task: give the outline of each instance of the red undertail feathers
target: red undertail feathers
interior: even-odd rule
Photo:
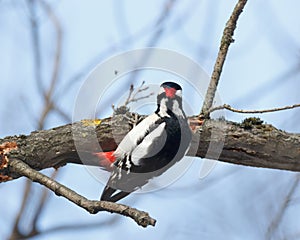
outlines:
[[[116,157],[114,155],[114,151],[110,151],[108,152],[97,152],[92,154],[96,156],[97,156],[99,160],[99,165],[106,170],[110,171],[112,168],[112,164],[116,159]]]

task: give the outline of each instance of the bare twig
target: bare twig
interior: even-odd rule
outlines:
[[[55,233],[63,231],[72,231],[73,234],[75,232],[73,231],[78,231],[89,230],[93,228],[97,228],[98,231],[101,228],[111,227],[116,223],[118,223],[119,217],[118,219],[116,215],[115,217],[107,221],[91,222],[86,223],[82,222],[78,223],[74,223],[62,225],[51,227],[47,229],[43,229],[42,231],[37,231],[30,235],[25,237],[35,237],[39,235],[43,235],[43,236],[47,234]]]
[[[238,113],[252,114],[261,113],[266,113],[279,111],[291,109],[295,108],[300,107],[300,104],[296,104],[288,106],[275,108],[270,109],[258,110],[245,110],[232,108],[230,105],[226,104],[212,108],[207,112],[210,113],[214,111],[226,109],[227,110]]]
[[[280,224],[283,219],[284,215],[285,214],[290,202],[292,197],[294,194],[296,189],[299,184],[300,178],[300,174],[297,174],[289,191],[284,199],[280,208],[278,212],[268,227],[266,234],[266,239],[273,239],[273,235],[275,230],[279,227]]]
[[[156,220],[150,217],[148,213],[129,207],[128,206],[111,202],[89,200],[63,185],[43,174],[33,169],[28,165],[22,161],[15,159],[10,159],[9,165],[10,171],[20,175],[25,176],[30,179],[34,182],[37,182],[45,186],[49,189],[53,191],[56,195],[65,197],[67,199],[92,214],[96,214],[100,211],[107,211],[112,213],[116,213],[132,218],[139,225],[146,227],[150,225],[155,226]]]
[[[13,229],[9,238],[10,240],[21,239],[26,239],[41,234],[41,233],[37,228],[37,224],[40,217],[47,201],[49,194],[49,189],[44,187],[42,195],[40,199],[38,199],[38,204],[37,209],[34,213],[33,219],[31,223],[28,220],[28,216],[25,217],[26,208],[28,208],[28,200],[33,187],[31,179],[27,179],[26,184],[24,195],[22,201],[21,209],[20,209],[18,214],[15,220]],[[28,227],[30,227],[30,229],[28,229],[27,233],[24,233],[20,231],[20,223],[22,218],[26,218],[26,223],[28,223]],[[58,171],[56,169],[51,176],[51,178],[55,178],[57,174]]]
[[[34,56],[34,64],[35,76],[36,84],[38,88],[39,92],[44,94],[44,86],[42,85],[41,64],[41,57],[39,31],[39,23],[37,20],[35,8],[36,6],[36,0],[27,0],[27,4],[29,9],[30,15],[31,32],[32,40],[32,45]]]
[[[159,41],[163,35],[166,29],[166,23],[170,17],[176,5],[177,1],[178,0],[166,0],[164,4],[164,6],[156,21],[154,25],[154,29],[155,29],[148,42],[146,45],[149,47],[155,47],[155,46]],[[146,63],[151,55],[151,51],[145,51],[140,58],[140,62],[139,65],[143,65],[143,63]],[[133,83],[135,83],[140,75],[141,71],[133,71],[131,72],[130,81]],[[122,87],[118,90],[121,91]],[[116,94],[120,94],[118,93],[116,92]]]
[[[133,43],[148,35],[148,34],[153,32],[153,28],[157,27],[158,20],[153,23],[148,24],[143,28],[133,34],[127,35],[122,36],[121,40],[117,42],[110,44],[107,48],[100,52],[96,54],[96,56],[91,60],[75,74],[69,79],[68,79],[55,95],[56,96],[60,96],[72,87],[76,86],[75,83],[78,83],[86,74],[86,72],[90,71],[93,67],[107,57],[111,55],[111,53],[124,46],[128,45],[132,42]],[[174,16],[174,21],[173,19],[172,25],[168,25],[168,29],[169,27],[172,31],[180,31],[182,25],[188,20],[187,15],[191,18],[192,13],[195,15],[196,11],[195,5],[199,3],[199,1],[190,2],[189,7],[185,9],[178,15]],[[167,17],[165,13],[165,8],[161,14]],[[171,11],[170,7],[168,7],[168,11]],[[170,5],[168,2],[166,5]],[[145,44],[148,46],[151,44]],[[157,19],[161,19],[161,16],[160,17]]]
[[[131,83],[128,96],[124,104],[124,106],[127,106],[129,103],[132,95],[134,91],[134,85],[132,84]]]
[[[137,98],[137,96],[138,94],[149,89],[149,88],[147,85],[146,87],[144,86],[145,82],[146,81],[143,81],[140,86],[141,87],[138,87],[136,91],[133,95],[131,99],[131,101],[138,101],[136,100],[140,98]],[[148,95],[143,98],[149,97],[149,96],[154,94],[153,92]]]
[[[29,0],[27,1],[30,14],[31,32],[32,38],[32,42],[34,54],[34,59],[35,79],[37,86],[39,92],[44,100],[44,106],[41,115],[37,121],[38,129],[43,129],[45,124],[45,120],[51,111],[56,110],[62,117],[67,118],[66,114],[56,106],[52,99],[55,88],[57,85],[58,76],[60,65],[60,58],[62,46],[62,32],[61,28],[60,23],[54,12],[51,7],[48,3],[42,0],[38,1],[34,0]],[[37,4],[41,4],[47,15],[50,20],[54,26],[56,32],[56,36],[55,55],[53,61],[53,69],[50,84],[48,89],[46,90],[42,84],[41,63],[41,53],[39,33],[39,21],[37,20],[36,11]],[[28,234],[23,234],[20,230],[20,223],[22,218],[25,218],[24,213],[29,204],[28,199],[30,195],[32,182],[28,180],[26,183],[26,187],[25,192],[23,198],[22,206],[16,218],[12,232],[9,239],[17,239],[24,238],[35,235],[37,232],[36,225],[37,227],[37,222],[47,199],[47,189],[45,189],[39,202],[37,209],[34,213],[33,219],[32,223],[27,224],[31,227]]]
[[[40,1],[41,4],[45,10],[49,18],[54,26],[56,33],[56,43],[54,63],[52,75],[51,84],[46,97],[50,98],[50,96],[52,96],[54,90],[58,79],[58,75],[60,67],[61,60],[62,40],[62,30],[60,22],[56,15],[54,13],[50,5],[45,1]]]
[[[150,93],[147,95],[136,98],[131,99],[131,102],[136,102],[143,99],[147,98],[152,95],[154,94],[152,93]]]
[[[222,70],[227,54],[230,44],[234,41],[233,36],[237,23],[237,21],[247,2],[247,0],[239,0],[234,9],[229,19],[226,24],[221,41],[221,42],[217,58],[215,63],[213,72],[211,78],[204,101],[200,115],[205,117],[206,118],[210,117],[209,116],[209,110],[212,106],[215,95]]]
[[[150,39],[147,45],[147,46],[151,47],[155,46],[158,41],[162,35],[165,29],[164,26],[165,23],[168,19],[172,11],[175,7],[176,3],[177,0],[167,0],[164,5],[164,7],[156,22],[156,29],[154,33]]]
[[[14,225],[11,232],[9,239],[11,240],[15,239],[19,239],[24,236],[20,231],[19,226],[21,219],[24,214],[27,205],[27,201],[29,197],[32,184],[30,183],[32,183],[29,179],[26,181],[26,185],[24,189],[24,194],[22,200],[21,207],[18,213],[14,222]]]
[[[128,97],[122,105],[115,107],[115,105],[112,105],[112,107],[114,114],[123,114],[127,112],[129,112],[130,108],[128,106],[130,103],[139,101],[140,100],[148,98],[155,93],[151,92],[148,94],[143,96],[137,97],[138,94],[149,89],[149,87],[145,86],[144,87],[145,81],[143,81],[139,87],[135,90],[134,85],[132,84],[130,85]]]
[[[144,80],[139,87],[134,91],[134,86],[132,83],[130,86],[129,94],[123,106],[126,106],[132,102],[136,102],[142,99],[148,98],[149,97],[155,93],[152,92],[144,96],[138,97],[136,96],[140,93],[149,89],[149,87],[146,87],[144,86],[145,82]]]
[[[38,206],[36,207],[37,209],[33,218],[32,225],[33,227],[32,232],[38,232],[37,229],[37,224],[44,209],[45,205],[47,202],[49,195],[49,190],[48,188],[44,188],[42,194],[41,198],[39,200]],[[54,170],[50,177],[51,179],[55,179],[57,177],[58,171],[59,170]]]
[[[72,121],[71,117],[60,108],[54,103],[53,107],[53,111],[54,109],[58,115],[66,122],[70,122]]]
[[[38,129],[42,129],[44,125],[46,117],[49,115],[47,114],[53,110],[54,110],[54,104],[52,98],[58,79],[58,75],[60,67],[61,60],[62,38],[62,31],[60,23],[58,19],[54,13],[50,5],[45,1],[39,1],[39,2],[42,6],[46,12],[50,20],[51,20],[56,32],[56,41],[55,56],[53,62],[53,71],[52,73],[50,85],[48,90],[43,95],[45,102],[44,108],[41,115],[40,119],[38,123]]]

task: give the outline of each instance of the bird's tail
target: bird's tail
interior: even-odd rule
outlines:
[[[101,201],[105,201],[116,202],[130,194],[130,192],[127,192],[119,190],[114,189],[107,185],[103,191],[103,192],[100,199]]]

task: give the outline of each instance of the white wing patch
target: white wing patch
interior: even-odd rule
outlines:
[[[148,134],[138,146],[132,151],[131,156],[131,161],[132,161],[134,165],[139,165],[139,160],[143,158],[147,158],[151,157],[155,155],[162,149],[165,144],[166,139],[167,135],[165,131],[165,126],[166,124],[167,123],[163,122],[156,127],[152,132]]]
[[[155,122],[161,118],[156,114],[151,114],[142,121],[137,125],[129,132],[128,133],[120,143],[114,154],[117,158],[124,158],[127,154],[131,154],[131,152],[135,149],[137,145],[145,136],[150,129],[150,128],[154,126]]]

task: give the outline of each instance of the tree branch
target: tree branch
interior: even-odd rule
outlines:
[[[46,130],[41,130],[33,132],[29,135],[10,136],[0,140],[0,182],[11,180],[23,176],[44,185],[58,195],[63,196],[74,203],[92,213],[96,213],[103,210],[118,213],[132,218],[139,224],[143,226],[154,225],[155,221],[146,213],[119,204],[89,200],[37,171],[51,167],[58,168],[68,163],[83,164],[99,166],[99,159],[92,153],[99,151],[99,144],[104,152],[116,149],[117,145],[131,128],[126,115],[117,115],[111,118],[92,120],[86,120]],[[193,140],[188,155],[217,160],[225,162],[249,166],[300,171],[300,134],[287,133],[267,124],[263,124],[260,119],[251,118],[240,124],[223,120],[206,120],[194,126]],[[198,117],[190,117],[191,122],[197,123]],[[223,146],[219,151],[215,148],[210,146]]]
[[[273,112],[286,110],[300,107],[300,104],[296,104],[288,106],[283,107],[275,108],[260,110],[245,110],[232,108],[230,105],[226,104],[223,105],[211,108],[209,111],[209,113],[213,112],[214,111],[226,109],[227,110],[238,113],[253,114],[260,113],[268,113]]]
[[[195,127],[192,144],[188,155],[195,155],[202,158],[214,159],[225,162],[249,166],[296,171],[300,171],[300,134],[294,134],[279,130],[268,124],[262,124],[262,120],[250,121],[245,121],[241,124],[228,121],[218,120],[205,120],[203,124]],[[29,135],[11,136],[0,140],[0,144],[4,144],[8,142],[14,142],[18,148],[12,150],[5,155],[9,159],[15,158],[23,161],[35,170],[39,170],[51,167],[57,168],[68,163],[83,164],[82,159],[86,165],[100,166],[98,160],[92,153],[99,151],[100,144],[102,151],[111,151],[116,149],[118,143],[122,140],[126,133],[130,130],[131,126],[126,117],[122,115],[117,115],[112,118],[108,118],[100,120],[87,120],[65,125],[48,130],[42,130],[33,132]],[[1,170],[0,166],[0,177],[2,173],[2,181],[9,180],[7,176],[14,178],[20,177],[10,172],[4,164]],[[211,144],[225,144],[218,155],[208,154],[208,149]],[[190,118],[192,123],[197,117]],[[97,143],[93,142],[95,136]]]
[[[222,37],[218,54],[214,67],[209,86],[208,87],[200,115],[205,117],[205,118],[209,117],[209,110],[212,106],[215,95],[220,77],[223,67],[227,54],[229,47],[232,42],[234,42],[233,36],[237,23],[237,21],[247,2],[247,0],[239,0],[234,9],[228,21],[227,22],[223,32],[223,36]]]
[[[132,218],[138,224],[144,227],[150,225],[154,226],[156,221],[150,217],[148,213],[120,204],[110,202],[89,200],[70,189],[52,179],[45,175],[31,168],[24,162],[16,159],[12,159],[9,163],[9,169],[11,172],[28,178],[34,182],[37,182],[45,186],[49,189],[53,191],[56,195],[64,197],[70,201],[83,208],[91,214],[95,214],[99,212],[104,210],[112,213],[116,213]]]

